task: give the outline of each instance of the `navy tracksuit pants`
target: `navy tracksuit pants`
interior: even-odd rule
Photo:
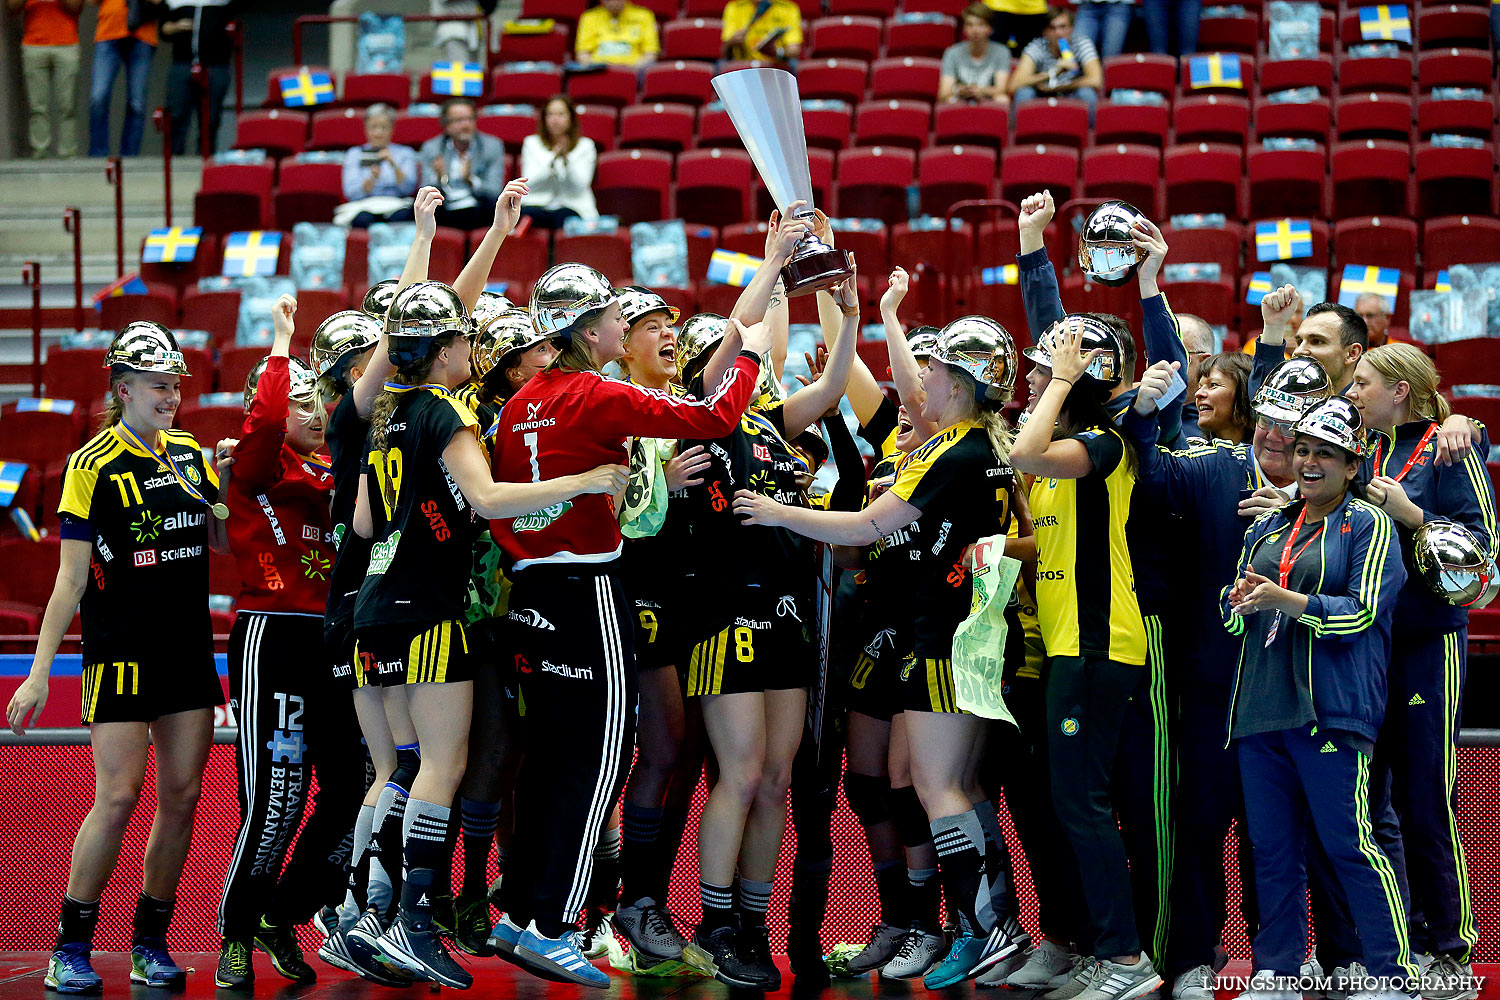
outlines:
[[[1411,959],[1406,916],[1393,867],[1375,840],[1370,813],[1370,759],[1335,733],[1316,734],[1298,729],[1256,735],[1239,740],[1238,753],[1249,828],[1254,850],[1260,926],[1255,945],[1255,967],[1286,976],[1298,975],[1305,956],[1308,925],[1305,854],[1311,834],[1320,841],[1349,902],[1362,946],[1364,962],[1371,976],[1392,978],[1415,976],[1418,972]]]

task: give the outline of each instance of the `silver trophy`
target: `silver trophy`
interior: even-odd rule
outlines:
[[[800,101],[795,75],[781,69],[757,68],[736,71],[713,77],[712,84],[784,219],[792,216],[787,207],[796,201],[804,202],[794,216],[811,221],[813,214],[813,195]],[[855,266],[850,252],[831,248],[809,232],[800,242],[782,271],[783,288],[789,297],[827,289],[850,276]]]

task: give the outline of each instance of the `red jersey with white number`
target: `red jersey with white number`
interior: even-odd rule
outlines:
[[[272,357],[268,362],[243,425],[228,483],[228,535],[242,585],[238,610],[323,615],[327,605],[329,583],[335,551],[329,502],[333,481],[328,457],[299,455],[285,442],[290,380],[288,358]]]
[[[500,414],[493,465],[496,481],[537,482],[586,472],[603,464],[628,464],[627,438],[633,436],[671,438],[716,438],[728,433],[748,405],[759,376],[759,358],[747,352],[738,356],[715,390],[703,400],[675,396],[590,372],[543,371],[531,379],[505,406]],[[620,556],[621,535],[611,495],[585,494],[526,516],[491,521],[491,534],[521,570],[534,563],[604,563]]]

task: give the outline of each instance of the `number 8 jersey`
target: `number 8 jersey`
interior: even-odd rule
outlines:
[[[402,390],[387,425],[388,449],[384,453],[368,443],[365,468],[368,496],[374,529],[367,573],[357,598],[354,620],[355,631],[383,625],[436,622],[463,618],[473,543],[484,527],[441,461],[443,453],[458,432],[478,433],[478,423],[471,410],[441,387],[422,386]]]

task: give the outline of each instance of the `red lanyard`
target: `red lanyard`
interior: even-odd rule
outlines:
[[[1306,507],[1305,503],[1296,521],[1291,530],[1285,543],[1280,557],[1278,581],[1281,588],[1287,589],[1290,572],[1295,562],[1318,537],[1316,531],[1293,556],[1292,547],[1305,519]]]
[[[1400,471],[1394,478],[1397,482],[1401,481],[1413,466],[1439,428],[1438,423],[1431,423]],[[1374,458],[1374,468],[1376,476],[1382,474],[1381,463],[1384,437],[1377,440]]]

